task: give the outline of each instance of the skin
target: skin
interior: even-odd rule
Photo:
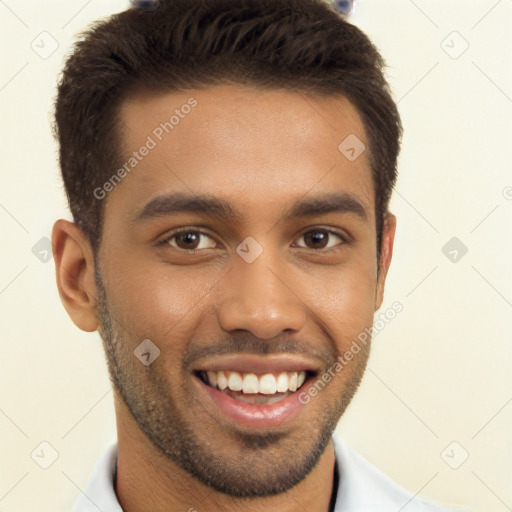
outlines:
[[[191,370],[203,348],[224,353],[272,354],[300,351],[326,371],[364,329],[372,326],[374,313],[382,304],[385,280],[391,259],[396,223],[394,215],[387,214],[382,240],[379,277],[377,271],[374,191],[367,150],[352,163],[337,149],[341,141],[353,133],[368,147],[363,124],[354,106],[342,96],[310,97],[288,90],[261,91],[244,86],[224,85],[207,89],[158,94],[139,91],[122,104],[120,116],[125,127],[123,138],[127,159],[170,113],[194,97],[199,104],[106,196],[103,236],[96,263],[90,244],[76,225],[61,219],[54,226],[53,239],[59,294],[68,313],[80,330],[101,332],[113,386],[118,434],[118,471],[115,484],[119,501],[126,512],[183,510],[234,511],[327,511],[333,485],[334,451],[330,436],[360,382],[370,349],[361,350],[302,410],[297,419],[272,429],[257,429],[239,425],[218,414],[204,401]],[[187,211],[134,221],[146,204],[158,195],[176,191],[192,194],[208,194],[227,201],[240,217],[235,221]],[[294,202],[330,193],[348,193],[364,207],[365,218],[353,212],[331,212],[300,218],[287,217]],[[160,356],[147,368],[132,353],[143,339],[149,339],[161,350]],[[262,254],[250,265],[235,252],[238,245],[250,235],[264,248]],[[170,237],[179,227],[205,232],[195,253],[186,250],[195,244]],[[338,231],[348,242],[331,233],[321,242],[304,236],[316,229]]]

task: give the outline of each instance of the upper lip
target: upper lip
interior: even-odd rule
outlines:
[[[197,363],[194,369],[196,371],[220,371],[225,370],[243,373],[275,373],[287,371],[291,372],[296,371],[308,371],[318,373],[321,367],[318,364],[302,357],[288,354],[260,356],[252,355],[231,354],[214,358],[208,358],[201,362]]]

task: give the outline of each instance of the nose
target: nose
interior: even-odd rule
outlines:
[[[294,275],[293,271],[283,268],[285,264],[277,262],[277,257],[273,257],[265,250],[254,262],[248,263],[236,254],[234,265],[231,271],[223,278],[220,305],[217,309],[220,326],[226,331],[247,330],[260,339],[270,339],[285,331],[300,331],[304,326],[306,319],[306,305],[300,297],[299,289],[299,275]]]

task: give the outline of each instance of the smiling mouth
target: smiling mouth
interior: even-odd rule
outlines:
[[[277,403],[301,389],[308,380],[316,374],[312,371],[288,371],[260,373],[229,371],[231,370],[224,370],[220,371],[196,371],[195,375],[205,384],[241,402],[260,404],[268,404]]]

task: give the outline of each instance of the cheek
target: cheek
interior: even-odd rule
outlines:
[[[155,267],[131,265],[127,263],[110,268],[107,292],[110,306],[113,314],[123,330],[136,342],[140,339],[148,338],[156,343],[170,336],[176,341],[188,331],[187,326],[202,303],[201,298],[210,287],[208,278],[203,275],[184,268],[172,269],[167,265],[159,265]],[[172,345],[178,346],[179,342]]]
[[[376,287],[376,279],[373,275],[371,265],[361,261],[345,266],[334,271],[326,272],[322,275],[318,273],[315,277],[314,283],[308,282],[310,286],[305,286],[304,290],[307,294],[309,307],[318,317],[337,344],[340,351],[345,349],[364,329],[372,326],[373,322]]]

